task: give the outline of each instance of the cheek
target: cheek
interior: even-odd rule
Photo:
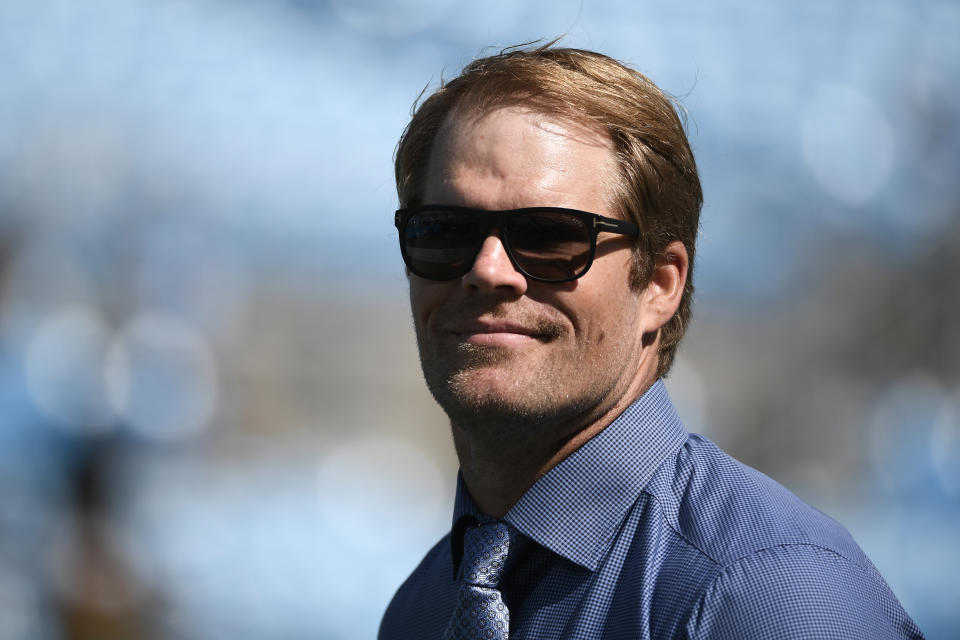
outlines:
[[[411,276],[409,290],[409,295],[412,314],[416,326],[421,327],[425,326],[433,310],[443,302],[449,295],[450,284],[426,281],[415,276]]]
[[[624,289],[619,295],[611,295],[612,291],[602,291],[588,301],[582,301],[580,305],[572,308],[580,310],[572,318],[581,343],[605,353],[615,350],[629,349],[632,344],[638,321],[639,297]]]
[[[555,293],[554,302],[573,324],[575,333],[581,336],[581,339],[591,342],[596,342],[612,338],[633,308],[631,304],[635,297],[630,291],[624,278],[617,279],[603,269],[597,269],[597,274],[592,273],[597,267],[596,262],[591,271],[577,283],[577,287],[571,290]],[[590,275],[598,276],[591,280]]]

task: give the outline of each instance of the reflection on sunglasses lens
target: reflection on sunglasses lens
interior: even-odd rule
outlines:
[[[407,224],[405,232],[406,251],[414,269],[425,277],[437,279],[451,279],[463,274],[471,267],[476,254],[475,226],[470,216],[462,213],[438,211],[421,213],[411,217]]]
[[[560,214],[528,214],[511,219],[508,228],[508,239],[514,258],[524,271],[536,277],[551,280],[561,280],[579,275],[589,259],[590,241],[590,232],[583,220],[575,216]]]

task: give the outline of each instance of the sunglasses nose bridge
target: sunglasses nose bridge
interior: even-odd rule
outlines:
[[[474,214],[474,223],[479,233],[484,240],[492,233],[496,233],[502,240],[505,217],[505,212],[478,212]]]
[[[478,246],[476,260],[488,238],[492,235],[497,238],[514,270],[526,275],[525,270],[521,267],[513,250],[508,229],[508,216],[514,212],[508,211],[490,211],[478,215],[483,217],[480,228],[482,233]]]
[[[510,252],[505,231],[505,212],[497,211],[481,212],[479,211],[474,213],[472,223],[474,226],[476,253],[474,257],[475,262],[487,240],[491,235],[496,236],[513,262],[513,258]]]
[[[518,266],[507,244],[491,224],[490,232],[486,234],[480,242],[469,270],[463,276],[463,285],[472,289],[487,291],[511,289],[517,294],[521,294],[526,290],[527,284],[526,275]]]

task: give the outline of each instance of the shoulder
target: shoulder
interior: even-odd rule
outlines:
[[[919,632],[868,558],[842,525],[810,506],[770,478],[730,457],[707,439],[693,434],[674,459],[658,471],[649,489],[666,521],[686,544],[711,561],[710,579],[700,583],[701,591],[687,626],[690,638],[883,638],[920,637]]]
[[[878,640],[900,638],[923,638],[921,633],[879,575],[856,564],[832,550],[811,544],[789,544],[756,551],[724,567],[700,600],[688,622],[688,633],[691,638],[766,638],[779,639],[824,638]]]
[[[750,554],[779,545],[810,544],[832,550],[854,564],[873,571],[872,566],[843,526],[803,501],[777,482],[729,456],[706,438],[693,434],[673,459],[659,469],[648,489],[679,536],[722,567]]]
[[[378,638],[383,640],[419,637],[426,632],[440,638],[448,622],[456,596],[456,583],[454,579],[450,549],[450,538],[449,533],[430,549],[417,567],[400,587],[389,604],[381,622]]]

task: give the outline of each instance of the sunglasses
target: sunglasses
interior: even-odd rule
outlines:
[[[595,257],[597,236],[601,231],[632,236],[640,234],[636,224],[574,209],[547,207],[537,207],[498,211],[489,211],[460,206],[427,204],[397,210],[394,223],[398,230],[401,252],[406,265],[412,273],[426,279],[441,281],[459,278],[470,271],[485,239],[496,229],[508,256],[515,269],[531,280],[555,283],[571,281],[581,277],[588,271]]]

